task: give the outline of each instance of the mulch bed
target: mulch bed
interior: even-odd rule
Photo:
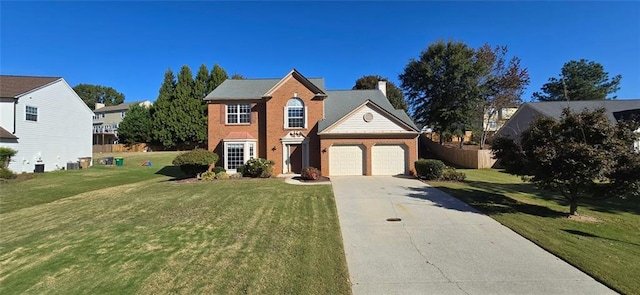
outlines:
[[[310,183],[328,182],[330,181],[330,178],[322,176],[319,176],[317,180],[305,180],[298,176],[291,178],[297,180],[301,182]]]

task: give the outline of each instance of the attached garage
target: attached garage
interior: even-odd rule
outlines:
[[[330,175],[334,176],[345,175],[365,175],[364,154],[364,148],[359,145],[336,145],[329,148],[329,163]]]
[[[371,153],[372,161],[372,175],[402,175],[406,174],[407,160],[408,154],[404,145],[396,144],[392,145],[374,145],[372,148],[372,155]]]

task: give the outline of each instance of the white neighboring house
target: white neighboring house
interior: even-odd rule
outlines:
[[[0,75],[0,146],[11,148],[18,151],[9,164],[9,169],[17,173],[24,172],[33,172],[36,164],[44,164],[44,171],[50,171],[66,167],[67,162],[77,162],[79,157],[92,157],[92,119],[93,113],[64,79],[60,77],[44,77]]]

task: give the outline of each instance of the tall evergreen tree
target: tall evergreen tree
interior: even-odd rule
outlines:
[[[234,73],[231,77],[230,79],[236,80],[240,80],[247,79],[244,76],[238,73]]]
[[[175,148],[176,142],[174,141],[170,127],[175,119],[172,110],[172,103],[171,103],[175,96],[175,92],[176,84],[175,77],[171,69],[167,69],[164,75],[164,79],[159,91],[158,96],[150,111],[151,115],[151,124],[152,128],[151,133],[151,143],[165,149]]]
[[[127,110],[125,117],[119,125],[118,130],[118,138],[121,143],[128,145],[132,145],[140,143],[149,143],[151,140],[151,120],[149,108],[135,104]]]
[[[196,98],[202,99],[211,91],[209,88],[209,73],[206,65],[202,64],[199,69],[196,75],[194,83],[194,93],[196,96]]]
[[[209,87],[209,91],[212,91],[225,81],[225,80],[229,78],[225,70],[216,63],[213,68],[210,75]]]
[[[194,93],[194,86],[195,84],[192,73],[189,67],[184,65],[178,75],[175,91],[175,99],[171,102],[174,114],[177,118],[174,122],[173,130],[176,142],[178,147],[186,149],[190,149],[202,146],[206,144],[207,134],[206,117],[203,116],[203,109],[202,107],[203,101],[199,94]]]

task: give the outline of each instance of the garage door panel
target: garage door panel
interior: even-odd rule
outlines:
[[[342,175],[364,175],[364,151],[362,147],[358,145],[345,145],[343,146],[333,146],[329,148],[330,174],[335,176]]]
[[[376,145],[372,147],[372,175],[393,175],[406,174],[407,160],[407,153],[405,147],[402,145]]]

